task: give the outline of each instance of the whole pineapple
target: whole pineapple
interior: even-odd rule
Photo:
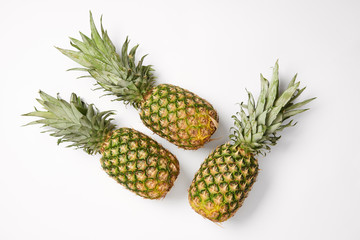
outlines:
[[[151,138],[133,129],[127,128],[122,128],[116,129],[115,125],[111,123],[112,119],[108,118],[114,113],[111,111],[99,112],[93,104],[87,105],[74,92],[71,96],[70,103],[64,100],[59,97],[55,98],[41,91],[40,92],[40,98],[36,100],[44,107],[45,111],[40,111],[35,108],[35,111],[23,115],[26,116],[33,116],[42,118],[27,124],[42,124],[47,127],[50,127],[51,136],[59,138],[58,143],[67,142],[71,143],[69,147],[81,148],[89,154],[101,153],[102,157],[100,161],[102,166],[106,173],[119,183],[138,195],[150,199],[158,199],[164,197],[173,185],[179,173],[179,164],[176,157]]]
[[[241,104],[241,110],[237,115],[233,117],[235,121],[230,137],[232,141],[219,146],[207,157],[196,174],[189,189],[189,201],[192,208],[198,213],[214,222],[223,222],[233,216],[243,203],[256,179],[259,168],[257,157],[258,154],[264,154],[265,150],[270,150],[270,145],[275,145],[280,136],[276,136],[277,132],[282,130],[287,127],[292,126],[292,120],[287,123],[283,123],[291,117],[309,109],[298,109],[315,98],[309,99],[299,103],[293,104],[294,100],[303,92],[305,88],[299,89],[300,82],[295,82],[296,75],[289,84],[286,90],[280,95],[278,92],[279,83],[278,74],[278,62],[276,62],[273,72],[272,79],[270,83],[261,75],[261,91],[256,106],[252,94],[248,91],[248,105]],[[243,110],[247,108],[248,116]]]
[[[117,100],[130,104],[140,111],[140,117],[145,125],[155,133],[181,148],[186,149],[198,149],[211,139],[210,138],[217,128],[218,124],[218,114],[210,103],[191,92],[182,88],[168,84],[154,85],[155,79],[152,67],[143,65],[144,56],[136,64],[135,56],[138,45],[134,46],[128,53],[129,39],[124,42],[120,56],[116,51],[115,47],[101,24],[101,37],[97,30],[90,11],[91,39],[80,32],[83,41],[71,38],[71,45],[79,51],[66,50],[58,48],[62,53],[70,58],[85,68],[75,68],[75,70],[83,70],[89,73],[96,81],[98,85],[111,95],[115,95]]]

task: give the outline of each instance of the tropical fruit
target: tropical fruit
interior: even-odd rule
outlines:
[[[68,147],[80,148],[89,154],[101,153],[102,157],[100,160],[102,167],[108,175],[126,188],[140,196],[150,199],[156,199],[163,198],[172,187],[179,173],[179,164],[176,157],[154,140],[142,133],[130,128],[116,128],[110,117],[114,112],[108,111],[101,112],[97,110],[93,104],[88,105],[79,97],[73,93],[70,102],[65,101],[58,96],[55,98],[41,91],[40,92],[40,99],[36,99],[43,107],[46,111],[40,111],[35,108],[35,111],[23,115],[42,118],[28,124],[41,124],[49,129],[45,132],[51,132],[50,135],[58,138],[58,144],[65,142],[69,142]]]
[[[117,53],[115,47],[101,23],[101,36],[95,26],[91,12],[90,14],[91,38],[81,33],[82,41],[70,37],[71,45],[76,49],[75,51],[58,48],[59,51],[84,67],[71,69],[86,71],[108,95],[114,95],[116,100],[121,101],[131,105],[139,110],[140,117],[144,124],[155,133],[181,148],[194,150],[201,147],[210,140],[218,125],[218,114],[210,103],[191,92],[180,87],[167,84],[162,84],[155,86],[155,78],[153,74],[153,69],[151,65],[143,65],[144,56],[138,61],[135,60],[135,56],[138,45],[134,46],[129,52],[129,41],[127,38],[122,46],[120,55]]]
[[[257,155],[262,154],[270,150],[270,146],[275,145],[280,137],[277,133],[287,127],[294,126],[293,120],[286,122],[290,117],[303,112],[309,109],[298,109],[313,100],[313,98],[294,104],[294,101],[306,88],[299,89],[300,82],[295,82],[297,75],[293,78],[284,92],[279,93],[278,62],[276,62],[273,72],[271,83],[261,75],[261,91],[256,105],[252,94],[248,91],[248,101],[247,105],[241,103],[240,112],[233,116],[234,124],[230,137],[231,141],[217,147],[205,160],[195,175],[190,187],[188,197],[191,207],[198,213],[204,217],[216,222],[223,222],[233,216],[242,205],[258,176],[259,167]],[[247,110],[248,114],[243,110]]]

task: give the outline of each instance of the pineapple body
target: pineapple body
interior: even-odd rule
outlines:
[[[189,190],[189,201],[192,208],[198,213],[204,217],[216,222],[222,222],[232,217],[242,204],[256,179],[258,172],[258,160],[251,154],[245,154],[245,151],[239,146],[235,146],[227,143],[217,147],[207,158],[202,164],[195,176]]]
[[[235,125],[231,127],[230,142],[219,146],[207,157],[196,174],[189,189],[189,202],[193,209],[198,213],[212,221],[217,222],[221,222],[225,221],[235,214],[247,196],[255,181],[259,170],[256,156],[260,154],[265,155],[265,153],[271,149],[270,146],[274,146],[281,137],[277,134],[284,129],[295,125],[292,120],[287,121],[292,117],[307,110],[300,108],[316,98],[311,98],[294,104],[294,101],[306,88],[299,88],[300,82],[296,82],[297,75],[290,81],[287,88],[283,91],[279,91],[279,66],[277,61],[273,69],[273,74],[270,82],[260,74],[261,86],[261,90],[256,103],[251,92],[248,92],[248,100],[247,104],[241,103],[239,112],[232,116]]]
[[[121,128],[111,132],[103,143],[101,150],[102,155],[101,164],[106,173],[122,185],[131,191],[145,198],[152,199],[156,199],[164,197],[173,185],[179,173],[179,164],[177,158],[158,143],[146,135],[133,129],[127,128]]]
[[[152,88],[150,92],[145,96],[140,107],[140,116],[144,124],[154,132],[164,138],[181,148],[193,150],[202,147],[205,143],[209,141],[211,136],[215,131],[217,129],[218,117],[217,113],[210,103],[191,92],[182,88],[168,84],[162,84]]]

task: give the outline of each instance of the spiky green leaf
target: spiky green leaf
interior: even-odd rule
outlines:
[[[95,108],[93,104],[88,105],[84,102],[74,92],[71,96],[70,102],[61,99],[59,95],[55,98],[41,91],[39,91],[41,99],[37,100],[44,106],[44,111],[40,111],[35,108],[35,111],[22,115],[25,116],[29,116],[40,117],[41,119],[30,122],[26,125],[40,124],[48,128],[45,132],[50,132],[50,135],[59,138],[57,143],[69,142],[69,147],[81,148],[85,151],[90,154],[98,153],[108,133],[115,129],[115,125],[111,123],[112,118],[108,118],[114,113],[111,111],[100,112]]]
[[[287,89],[281,93],[279,93],[279,83],[278,62],[276,62],[273,72],[272,79],[270,83],[260,74],[261,86],[261,91],[256,106],[256,108],[252,93],[248,92],[248,105],[240,104],[240,111],[233,117],[234,121],[234,125],[231,129],[232,132],[230,136],[234,144],[239,145],[247,151],[253,152],[255,154],[259,153],[263,154],[270,149],[270,146],[275,145],[280,137],[276,133],[287,127],[294,126],[293,121],[285,122],[288,119],[307,110],[308,109],[298,109],[315,99],[315,97],[298,103],[294,103],[294,100],[303,92],[305,88],[299,89],[300,82],[296,82],[297,75],[295,75],[288,85]],[[248,110],[246,115],[244,109]]]
[[[90,14],[90,20],[91,38],[80,32],[82,41],[70,37],[72,47],[79,51],[68,50],[56,48],[62,53],[71,59],[84,67],[84,69],[80,68],[72,68],[83,71],[85,69],[96,81],[98,85],[110,95],[116,95],[115,100],[123,101],[132,105],[137,108],[139,107],[141,102],[148,91],[153,87],[155,79],[153,75],[153,68],[149,65],[143,66],[144,56],[136,63],[135,55],[138,45],[135,46],[128,52],[130,40],[127,37],[121,48],[121,55],[118,54],[114,45],[108,35],[102,24],[102,18],[100,19],[101,31],[101,35],[98,31],[94,22],[91,11]]]

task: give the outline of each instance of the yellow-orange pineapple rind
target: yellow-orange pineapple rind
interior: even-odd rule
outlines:
[[[166,84],[162,84],[153,88],[145,97],[141,105],[140,116],[144,124],[157,134],[162,137],[173,143],[179,147],[185,149],[194,150],[199,148],[209,141],[212,135],[216,130],[218,126],[218,114],[210,103],[189,91],[173,85]]]

